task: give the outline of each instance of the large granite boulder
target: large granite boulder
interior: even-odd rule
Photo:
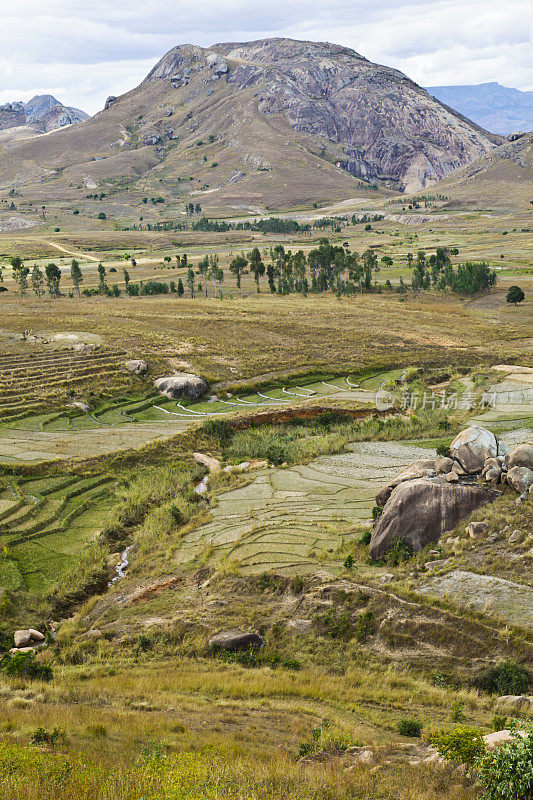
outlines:
[[[533,486],[533,470],[524,466],[514,466],[508,470],[506,478],[508,484],[512,486],[519,494],[522,494],[529,491],[530,487]]]
[[[404,482],[395,487],[385,505],[383,512],[373,532],[369,550],[371,559],[380,560],[397,539],[403,540],[415,553],[426,545],[437,540],[446,531],[452,530],[462,519],[467,517],[480,506],[494,499],[495,493],[475,483],[448,483],[443,475],[432,478],[420,478]]]
[[[209,386],[206,381],[201,378],[190,373],[181,373],[167,377],[159,378],[154,381],[154,384],[160,393],[171,399],[189,398],[194,400],[204,395],[209,390]]]
[[[427,477],[429,470],[435,470],[435,459],[418,459],[402,470],[395,477],[388,485],[379,490],[375,497],[376,504],[381,507],[384,507],[394,488],[401,483],[418,478]]]
[[[498,441],[495,435],[490,431],[477,425],[473,425],[460,432],[451,443],[449,451],[451,457],[457,461],[468,474],[475,474],[481,472],[487,459],[496,457],[498,454]]]
[[[510,451],[505,457],[505,462],[509,470],[515,467],[526,467],[533,471],[533,445],[529,444],[522,444]]]
[[[230,651],[258,649],[264,646],[265,641],[261,635],[256,632],[241,632],[233,630],[228,630],[217,634],[209,639],[209,646],[215,649]]]

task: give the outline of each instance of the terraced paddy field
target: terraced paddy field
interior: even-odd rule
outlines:
[[[224,563],[246,574],[252,574],[270,570],[286,574],[311,573],[319,569],[334,574],[339,568],[340,552],[347,541],[353,538],[358,528],[371,524],[376,490],[415,459],[435,457],[435,451],[408,443],[365,442],[349,445],[350,452],[322,457],[307,464],[284,469],[262,470],[252,483],[219,496],[210,514],[211,521],[181,537],[177,559],[178,564],[199,563],[212,566]]]
[[[112,506],[113,480],[105,475],[82,477],[73,475],[31,479],[6,479],[6,486],[0,494],[0,536],[3,552],[0,562],[0,585],[7,591],[25,590],[38,594],[49,588],[62,574],[74,571],[80,557],[90,542],[96,539]]]
[[[384,381],[394,381],[401,377],[403,370],[390,371],[360,376],[351,376],[258,392],[227,397],[224,391],[216,401],[194,403],[173,401],[150,391],[137,396],[121,397],[100,405],[97,411],[84,413],[77,409],[30,415],[17,419],[0,421],[0,463],[31,463],[68,458],[84,459],[125,449],[134,449],[181,432],[209,417],[251,413],[269,409],[293,408],[311,403],[330,402],[348,404],[349,408],[375,407],[377,390]]]

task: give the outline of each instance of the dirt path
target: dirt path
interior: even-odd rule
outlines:
[[[95,257],[90,256],[86,254],[77,252],[67,249],[60,245],[48,240],[45,240],[45,243],[54,248],[68,255],[71,255],[82,260],[89,260],[98,263],[99,259]]]

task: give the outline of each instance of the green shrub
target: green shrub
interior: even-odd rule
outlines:
[[[222,444],[228,442],[232,435],[233,431],[229,423],[222,420],[211,419],[205,421],[202,426],[203,430],[206,435],[215,439]]]
[[[530,678],[528,670],[524,667],[511,660],[507,660],[485,670],[479,675],[476,681],[476,686],[481,690],[490,694],[496,693],[500,695],[519,695],[527,692]]]
[[[506,729],[507,720],[507,716],[497,714],[493,716],[492,723],[492,727],[495,732]]]
[[[359,643],[366,640],[368,636],[374,632],[375,625],[373,612],[368,610],[360,614],[355,625],[355,637]]]
[[[221,651],[216,654],[218,658],[231,663],[236,663],[242,666],[250,668],[255,668],[267,666],[274,669],[279,668],[295,671],[301,670],[301,663],[295,659],[282,657],[276,652],[261,651],[251,648],[247,650],[237,651]]]
[[[464,763],[473,764],[476,759],[485,752],[485,747],[481,732],[478,728],[459,726],[453,730],[432,738],[432,743],[436,747],[439,754],[443,759],[457,763]]]
[[[350,553],[346,558],[343,565],[345,568],[349,570],[353,568],[354,561],[353,557]]]
[[[398,536],[396,536],[391,546],[384,557],[384,561],[391,566],[396,566],[409,560],[412,554],[412,550],[406,542]]]
[[[27,678],[31,680],[37,680],[48,681],[52,679],[53,675],[53,669],[48,665],[39,663],[35,658],[35,654],[32,652],[23,653],[19,652],[12,657],[7,654],[4,655],[0,661],[0,672],[9,676]]]
[[[530,722],[526,729],[527,736],[524,740],[513,730],[513,740],[490,751],[480,757],[476,763],[479,782],[484,790],[484,800],[530,800],[533,796],[533,726]]]
[[[398,726],[398,730],[399,734],[403,736],[414,737],[420,738],[422,730],[423,725],[419,720],[411,718],[404,718],[400,720]]]
[[[465,721],[466,718],[463,712],[464,702],[457,700],[452,704],[452,708],[451,721],[456,723]]]
[[[445,457],[449,456],[449,444],[443,443],[441,443],[436,446],[436,452],[438,456],[441,456]]]
[[[383,512],[383,508],[379,506],[375,505],[372,509],[372,518],[375,522],[376,521],[380,518]]]
[[[32,744],[46,744],[52,746],[66,743],[66,736],[60,727],[56,727],[50,732],[42,727],[38,727],[31,736],[30,740]]]
[[[357,542],[358,544],[368,546],[370,543],[372,535],[372,532],[370,528],[366,529],[365,529],[358,539]]]

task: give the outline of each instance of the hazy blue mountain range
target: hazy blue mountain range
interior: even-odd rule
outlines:
[[[533,129],[533,91],[524,92],[513,88],[505,87],[496,82],[490,82],[474,85],[425,87],[429,94],[467,117],[487,130],[504,135],[508,135],[517,131],[529,131]]]

